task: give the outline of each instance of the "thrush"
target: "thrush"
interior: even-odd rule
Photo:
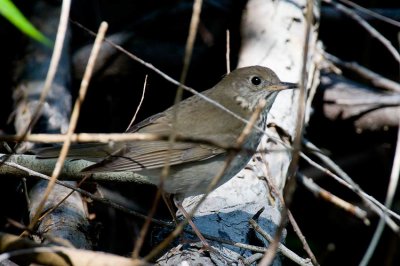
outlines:
[[[205,142],[216,143],[216,146],[207,144],[175,141],[172,145],[168,140],[144,141],[135,141],[123,143],[117,143],[112,146],[105,144],[79,144],[71,148],[69,156],[96,161],[100,157],[100,161],[82,170],[86,173],[132,171],[147,176],[150,183],[156,185],[160,183],[161,171],[166,162],[170,165],[169,172],[163,183],[163,190],[170,194],[174,194],[181,198],[204,193],[207,189],[211,181],[223,168],[228,155],[227,151],[223,147],[234,147],[238,138],[247,124],[198,95],[194,95],[180,102],[176,105],[160,113],[156,114],[129,128],[127,133],[150,133],[168,136],[174,130],[177,136],[201,140]],[[212,88],[202,92],[203,95],[216,102],[237,115],[247,120],[251,117],[262,98],[266,103],[255,125],[259,128],[264,128],[269,110],[273,104],[279,91],[298,87],[295,83],[281,82],[277,75],[269,68],[260,66],[250,66],[237,69],[228,74]],[[217,187],[229,180],[245,167],[256,150],[262,136],[263,132],[254,128],[242,145],[242,151],[237,153],[219,180]],[[53,152],[45,149],[38,153],[38,157],[46,158],[54,156]]]
[[[184,197],[206,193],[215,176],[220,175],[215,188],[228,181],[246,166],[255,152],[263,134],[263,130],[258,130],[254,127],[242,144],[239,151],[235,151],[234,158],[225,148],[236,147],[237,141],[246,126],[245,122],[206,100],[198,95],[194,95],[182,101],[161,113],[156,114],[129,128],[126,133],[150,133],[168,137],[172,132],[181,138],[202,140],[202,142],[171,142],[166,139],[150,141],[133,141],[111,145],[103,144],[78,144],[70,148],[69,157],[89,160],[97,162],[81,171],[88,173],[132,171],[146,176],[148,181],[155,185],[159,185],[163,167],[169,163],[168,175],[163,179],[162,191],[166,193],[175,195],[175,204],[181,211],[188,221],[206,249],[212,250],[210,246],[187,214],[181,203]],[[259,105],[260,100],[265,100],[263,108],[255,124],[256,128],[264,128],[268,113],[272,106],[279,91],[298,87],[295,83],[282,82],[271,69],[260,66],[251,66],[237,69],[228,74],[212,88],[202,92],[202,94],[245,120],[249,120]],[[43,149],[37,155],[40,159],[58,156],[58,151],[51,149]],[[175,221],[177,221],[168,197],[164,197],[168,207]],[[230,163],[226,165],[228,157]]]

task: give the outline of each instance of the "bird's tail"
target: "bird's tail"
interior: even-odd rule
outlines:
[[[67,157],[70,159],[81,159],[94,162],[98,162],[105,158],[114,152],[118,148],[113,145],[105,143],[84,143],[82,144],[75,144],[71,145],[70,149],[69,149]],[[54,147],[47,147],[35,149],[30,151],[32,153],[39,159],[46,159],[57,158],[59,155],[61,150],[61,146],[56,146]]]

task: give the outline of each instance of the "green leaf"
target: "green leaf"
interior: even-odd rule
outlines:
[[[9,0],[0,0],[0,14],[8,20],[16,27],[21,31],[32,38],[48,46],[52,46],[53,42],[46,37],[30,23],[14,4]]]

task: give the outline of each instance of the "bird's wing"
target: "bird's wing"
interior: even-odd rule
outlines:
[[[124,171],[139,171],[145,169],[151,169],[163,167],[167,163],[174,165],[195,161],[207,159],[224,152],[223,150],[217,148],[213,148],[209,146],[186,143],[174,143],[171,150],[168,141],[151,141],[151,143],[147,143],[147,145],[137,144],[121,149],[112,155],[102,161],[83,170],[85,172],[101,172]]]
[[[158,141],[137,141],[126,143],[123,148],[119,149],[102,161],[82,170],[85,172],[99,172],[122,171],[139,171],[143,169],[151,169],[163,167],[167,163],[174,165],[195,161],[204,160],[225,152],[223,149],[207,145],[197,143],[177,142],[172,145],[166,140]],[[157,114],[137,124],[126,132],[151,133],[166,135],[171,133],[171,125],[169,119],[162,114]]]
[[[111,145],[107,143],[86,143],[72,144],[68,152],[68,159],[82,159],[95,162],[99,162],[108,156],[112,155],[120,150],[127,145],[123,143],[117,142]],[[133,133],[138,131],[142,128],[148,128],[144,132],[150,133],[167,134],[167,128],[163,122],[165,118],[162,117],[162,113],[152,116],[128,129],[126,133]],[[58,146],[38,148],[30,151],[31,153],[35,154],[37,159],[47,159],[56,158],[60,155],[61,145],[56,145]],[[159,118],[163,118],[158,121],[159,122],[153,123]]]

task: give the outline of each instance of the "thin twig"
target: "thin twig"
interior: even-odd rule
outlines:
[[[306,252],[310,258],[312,263],[314,266],[318,266],[320,265],[317,260],[309,245],[306,240],[306,239],[294,217],[290,210],[288,210],[288,217],[294,231],[299,238],[301,243],[303,244],[303,248]]]
[[[15,150],[11,149],[11,148],[8,144],[7,142],[3,141],[2,140],[1,144],[6,151],[10,154],[16,153],[15,152]],[[16,141],[24,137],[22,135],[21,137],[13,139],[13,141]],[[1,137],[3,135],[0,135],[0,139]]]
[[[242,259],[244,265],[252,265],[263,257],[263,254],[261,253],[256,253],[246,258]]]
[[[399,63],[400,63],[400,54],[397,50],[386,37],[385,37],[365,20],[360,16],[345,6],[339,3],[335,2],[331,0],[323,0],[323,1],[332,5],[337,9],[344,13],[353,19],[368,32],[375,38],[382,43],[387,50],[392,54],[395,60]]]
[[[367,225],[371,224],[367,217],[367,212],[356,206],[348,202],[347,202],[324,189],[319,186],[311,179],[300,173],[297,173],[298,176],[303,185],[309,190],[317,197],[321,197],[321,198],[330,202],[350,213],[363,221],[366,225]]]
[[[355,62],[350,62],[344,61],[333,55],[326,52],[324,52],[324,57],[340,67],[343,67],[352,71],[365,78],[375,86],[381,88],[392,91],[400,92],[400,84],[396,82],[386,78],[375,72]]]
[[[146,89],[148,74],[147,76],[146,74],[145,79],[142,92],[141,98],[134,115],[131,121],[126,130],[127,131],[128,131],[129,127],[130,129],[136,119],[136,117],[142,105],[144,98]]]
[[[387,23],[397,27],[400,27],[400,22],[390,18],[382,15],[378,13],[359,5],[351,1],[345,0],[339,0],[339,1],[348,5],[370,16]]]
[[[94,143],[92,142],[103,143],[127,142],[138,141],[166,141],[170,138],[168,134],[142,133],[80,133],[71,135],[71,142],[80,143]],[[285,152],[289,149],[261,149],[257,150],[249,149],[243,147],[239,148],[235,146],[228,146],[212,140],[201,138],[181,136],[176,136],[176,140],[180,142],[203,144],[208,145],[222,149],[226,151],[238,151],[247,152],[252,154],[256,153],[277,152]],[[58,143],[66,139],[64,134],[31,134],[24,138],[25,141],[44,143]],[[18,135],[1,135],[0,139],[10,141],[18,140],[22,137]],[[34,149],[32,152],[40,155],[41,149]]]
[[[230,33],[229,29],[227,30],[226,31],[226,61],[227,73],[230,73],[231,72],[230,63]]]
[[[353,186],[348,183],[341,178],[337,175],[333,173],[328,169],[320,165],[303,153],[301,153],[301,157],[317,169],[331,177],[340,184],[351,190],[355,193],[361,198],[365,197],[364,198],[364,200],[370,201],[372,204],[379,208],[377,212],[375,209],[375,211],[378,215],[382,215],[383,211],[382,210],[386,212],[391,216],[399,221],[400,221],[400,215],[389,209],[388,209],[381,203],[373,197],[360,189],[359,191],[356,191]],[[386,222],[390,225],[395,223],[392,221],[387,220]]]
[[[299,256],[284,245],[280,243],[278,245],[278,251],[291,260],[299,265],[306,266],[311,266],[313,265],[309,259],[304,259]],[[268,242],[272,243],[275,239],[271,236],[264,230],[259,226],[255,220],[251,219],[250,219],[249,223],[253,228],[256,231],[265,238]]]
[[[39,204],[31,221],[28,227],[31,229],[35,226],[41,214],[41,212],[55,184],[55,181],[61,172],[65,159],[67,156],[68,152],[71,142],[70,138],[75,130],[80,111],[81,104],[84,100],[89,82],[93,69],[95,62],[97,56],[101,46],[101,42],[103,41],[108,25],[104,22],[102,22],[99,29],[99,32],[92,50],[84,76],[82,80],[78,98],[75,103],[73,111],[71,117],[66,137],[61,150],[60,155],[55,166],[51,179],[44,193],[42,200]]]
[[[394,159],[388,187],[385,201],[385,205],[389,210],[392,205],[398,183],[399,179],[400,169],[400,127],[398,127],[398,131],[396,147]],[[386,223],[385,222],[384,217],[388,215],[385,212],[380,218],[378,225],[372,239],[366,252],[360,263],[360,266],[364,266],[368,265],[371,258],[377,246],[383,232]]]
[[[290,210],[291,209],[287,209],[287,212],[288,218],[291,224],[294,231],[303,245],[303,248],[306,252],[310,258],[312,263],[314,266],[318,266],[319,264],[315,256],[306,240],[306,239]],[[284,206],[285,204],[282,194],[277,188],[274,181],[273,180],[270,176],[266,168],[263,168],[264,172],[264,176],[266,180],[268,186],[270,190],[275,196],[279,198],[280,201]],[[268,163],[266,159],[265,156],[262,156],[262,160],[267,167]]]
[[[399,227],[391,218],[386,215],[383,215],[383,213],[387,213],[387,208],[381,209],[375,202],[370,200],[367,196],[366,198],[365,193],[362,193],[362,189],[355,183],[349,175],[348,175],[336,164],[327,156],[322,153],[315,145],[308,141],[309,140],[304,139],[303,142],[306,148],[312,149],[313,153],[319,158],[330,168],[334,171],[345,181],[349,184],[351,189],[358,195],[369,208],[385,219],[389,227],[395,232],[399,232]]]
[[[26,181],[26,178],[23,178],[22,181],[24,194],[26,202],[28,208],[30,208],[31,203],[28,193],[28,189]]]

